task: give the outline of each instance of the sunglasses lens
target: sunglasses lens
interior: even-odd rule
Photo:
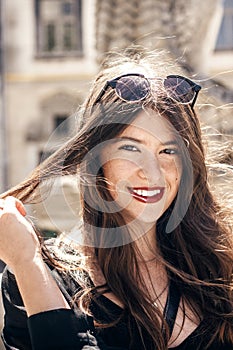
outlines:
[[[177,101],[181,103],[187,103],[191,102],[193,98],[195,93],[193,87],[189,82],[184,79],[180,77],[167,77],[164,82],[164,85],[169,96]]]
[[[148,81],[148,80],[143,77],[138,76],[134,75],[136,76],[124,76],[117,80],[115,89],[118,96],[122,99],[126,101],[139,101],[144,99],[149,93],[150,89],[150,85]]]

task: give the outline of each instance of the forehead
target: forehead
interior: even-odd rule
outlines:
[[[148,139],[155,138],[163,143],[172,140],[176,140],[178,136],[178,133],[168,120],[155,111],[142,111],[136,118],[119,136],[128,136],[135,137],[140,136],[148,138]]]

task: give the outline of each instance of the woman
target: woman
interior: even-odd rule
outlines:
[[[194,105],[201,87],[185,77],[169,73],[175,67],[164,63],[159,54],[129,51],[105,63],[82,110],[82,119],[79,132],[70,141],[36,169],[30,178],[3,196],[0,212],[0,257],[10,267],[4,272],[2,287],[5,310],[5,323],[3,331],[3,339],[7,349],[133,349],[141,350],[160,349],[233,349],[232,269],[233,247],[231,216],[218,205],[209,188],[200,128]],[[78,176],[82,203],[82,223],[79,230],[72,230],[71,238],[62,236],[54,241],[43,242],[25,216],[24,204],[34,200],[40,184],[45,180],[72,174]]]

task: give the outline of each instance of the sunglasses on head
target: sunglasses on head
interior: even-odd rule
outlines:
[[[130,74],[125,74],[107,82],[95,100],[94,105],[98,103],[101,99],[105,93],[108,87],[114,88],[118,97],[124,101],[129,102],[136,102],[144,100],[151,92],[151,81],[159,80],[163,82],[163,85],[167,93],[168,97],[182,104],[189,104],[193,108],[200,90],[201,86],[187,78],[179,75],[168,75],[165,79],[161,78],[146,78],[144,75],[135,73]]]

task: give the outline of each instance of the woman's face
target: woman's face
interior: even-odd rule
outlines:
[[[176,196],[179,186],[181,175],[181,166],[180,151],[174,129],[168,121],[163,117],[154,112],[149,113],[143,111],[138,116],[126,129],[106,146],[102,149],[101,159],[104,175],[107,181],[107,187],[113,199],[120,207],[125,220],[129,222],[135,219],[148,223],[155,223],[158,218],[166,211],[173,201]]]

